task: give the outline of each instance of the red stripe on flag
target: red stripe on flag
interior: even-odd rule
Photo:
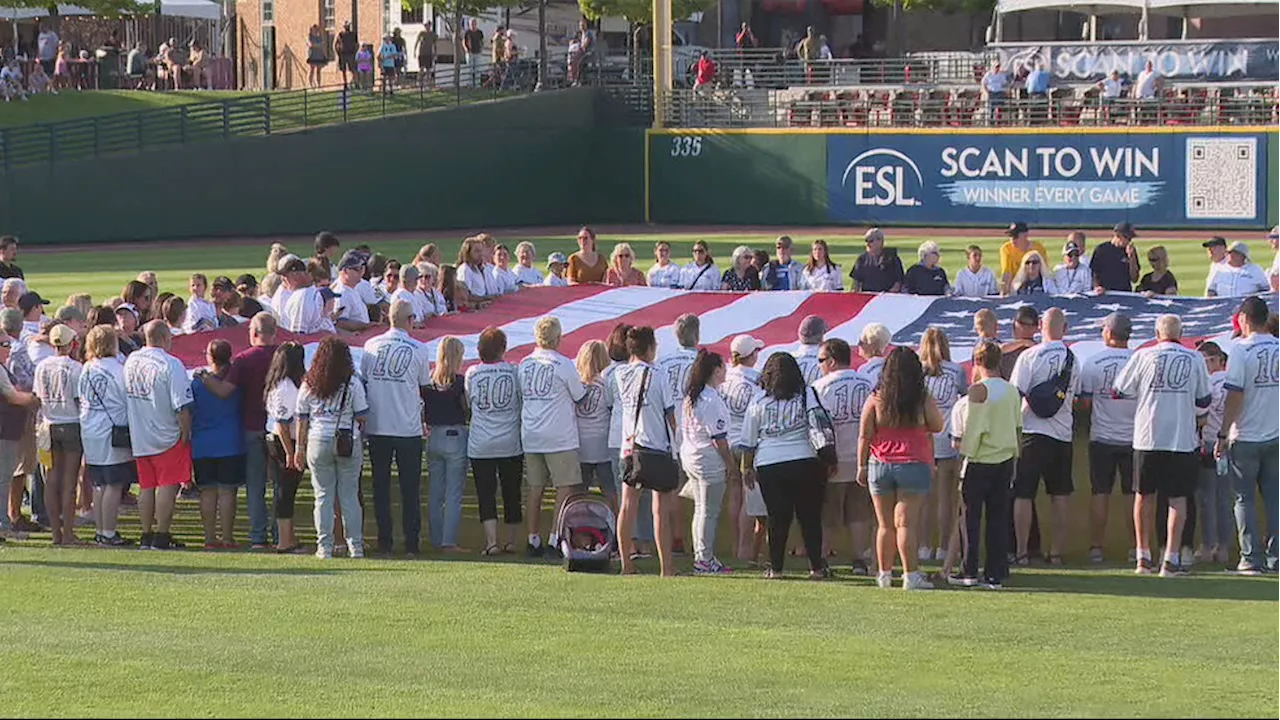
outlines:
[[[802,320],[809,315],[817,315],[825,320],[828,328],[833,328],[852,319],[877,296],[871,294],[853,293],[815,293],[808,298],[791,314],[774,319],[752,330],[744,330],[743,333],[752,335],[762,341],[766,347],[798,342],[798,329]],[[732,337],[727,337],[707,347],[728,359]]]

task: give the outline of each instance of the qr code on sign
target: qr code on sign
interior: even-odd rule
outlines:
[[[1192,138],[1186,140],[1186,183],[1185,210],[1187,218],[1232,219],[1254,219],[1257,213],[1257,142],[1255,138]]]

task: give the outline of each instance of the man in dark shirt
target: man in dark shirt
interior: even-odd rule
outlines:
[[[241,274],[235,281],[235,290],[241,295],[241,302],[240,317],[251,319],[264,309],[261,303],[257,300],[258,292],[258,283],[252,274]]]
[[[1002,354],[1000,365],[1000,374],[1003,379],[1008,380],[1018,357],[1027,349],[1037,344],[1035,338],[1040,322],[1039,314],[1033,306],[1022,306],[1015,312],[1012,328],[1013,340],[1001,346]],[[1028,536],[1027,550],[1029,555],[1038,555],[1041,548],[1041,540],[1037,513],[1033,502],[1031,526]],[[1010,501],[1009,548],[1017,547],[1012,521],[1012,506],[1013,502],[1011,497]]]
[[[18,246],[18,239],[10,235],[0,237],[0,280],[12,278],[24,279],[23,271],[15,264]]]
[[[357,68],[355,58],[359,48],[358,38],[349,21],[344,21],[343,30],[339,32],[335,41],[335,49],[338,60],[339,69],[342,74],[344,87],[354,80]]]
[[[1133,226],[1126,221],[1116,225],[1110,242],[1101,244],[1094,249],[1090,262],[1095,289],[1099,291],[1131,291],[1134,283],[1138,281],[1140,265],[1136,249],[1132,241],[1137,236]]]
[[[871,228],[864,236],[866,251],[858,257],[850,274],[853,284],[852,290],[862,292],[900,292],[905,275],[901,261],[896,250],[884,247],[885,238],[883,232],[878,228]]]

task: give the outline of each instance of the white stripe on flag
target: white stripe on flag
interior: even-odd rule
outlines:
[[[758,292],[744,295],[731,303],[700,315],[700,346],[712,345],[736,335],[750,332],[776,319],[791,315],[811,296],[812,292]],[[672,323],[662,326],[655,331],[660,357],[670,353],[679,347],[674,335],[674,318]]]
[[[872,299],[852,318],[828,330],[825,337],[829,339],[843,339],[856,349],[863,328],[870,323],[877,322],[886,326],[892,335],[915,322],[926,312],[937,298],[931,297],[894,294],[881,294]],[[799,341],[785,344],[771,346],[763,349],[757,367],[761,367],[768,356],[776,352],[795,352],[799,347]]]

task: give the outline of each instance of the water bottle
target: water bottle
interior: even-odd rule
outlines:
[[[1229,464],[1226,455],[1216,458],[1216,472],[1218,477],[1224,477],[1228,474]]]

